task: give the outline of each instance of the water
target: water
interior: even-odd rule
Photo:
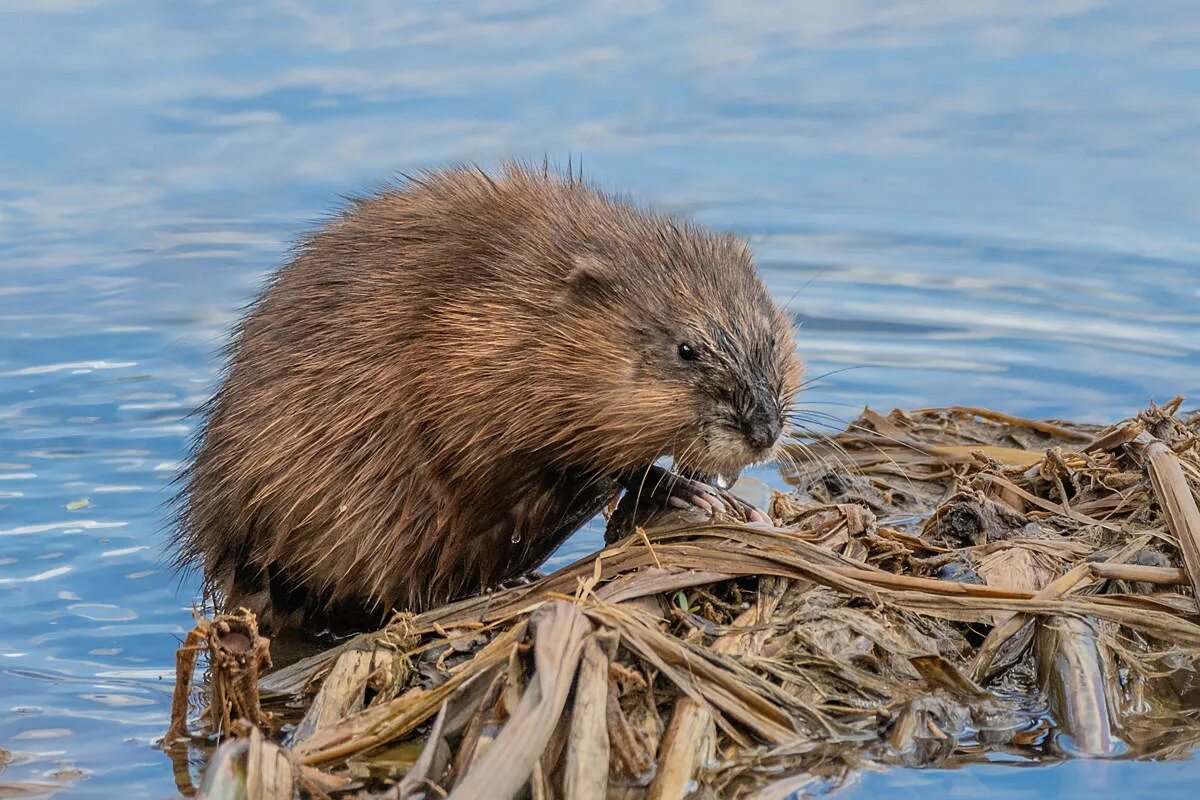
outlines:
[[[308,0],[173,3],[3,0],[0,14],[0,746],[14,755],[0,780],[59,783],[69,797],[172,797],[173,765],[152,744],[165,728],[176,641],[189,625],[195,581],[178,582],[163,564],[163,503],[194,424],[186,415],[212,390],[221,335],[296,235],[331,208],[338,194],[363,191],[395,173],[464,158],[491,165],[506,155],[576,157],[605,185],[749,236],[773,289],[805,321],[800,340],[813,375],[846,368],[810,392],[813,408],[848,419],[862,405],[989,404],[1020,414],[1108,421],[1180,392],[1200,398],[1200,123],[1200,12],[1190,0],[1133,4],[1088,0],[789,4],[605,2],[582,7],[555,2],[357,4],[334,12]],[[1195,761],[1165,764],[1079,762],[1041,770],[991,766],[952,772],[895,771],[864,776],[847,796],[896,793],[1077,795],[1116,790],[1129,797],[1189,792],[1200,772]],[[558,560],[584,553],[598,541],[594,530],[572,540]]]

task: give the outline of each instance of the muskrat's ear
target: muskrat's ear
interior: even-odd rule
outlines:
[[[614,290],[614,269],[611,263],[592,253],[584,253],[572,256],[571,269],[566,278],[568,293],[577,298],[598,300],[611,295]]]

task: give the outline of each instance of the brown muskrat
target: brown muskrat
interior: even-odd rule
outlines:
[[[248,606],[272,629],[296,623],[353,627],[379,621],[393,608],[418,610],[491,587],[533,569],[561,542],[626,488],[638,498],[662,504],[720,507],[719,493],[705,485],[772,455],[801,376],[790,323],[765,290],[745,242],[605,196],[575,176],[513,165],[492,176],[468,167],[428,173],[352,204],[304,241],[251,308],[228,348],[228,374],[210,403],[179,498],[178,550],[181,564],[203,563],[206,589],[229,607]],[[673,456],[673,473],[654,464]]]

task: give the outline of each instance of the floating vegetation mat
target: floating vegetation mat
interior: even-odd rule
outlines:
[[[386,628],[268,673],[263,641],[247,614],[202,621],[180,651],[177,715],[165,745],[176,751],[221,738],[199,791],[210,798],[306,796],[500,798],[788,798],[829,792],[859,771],[884,765],[953,767],[979,761],[1050,762],[1073,757],[1182,758],[1200,741],[1200,619],[1196,602],[1200,583],[1200,413],[1182,414],[1179,399],[1109,427],[1021,419],[977,407],[865,413],[841,435],[792,449],[784,475],[795,491],[772,497],[770,527],[671,512],[643,522],[634,534],[533,583],[415,615],[399,614]],[[191,693],[210,707],[188,730],[187,698],[197,654],[210,665],[204,690]]]

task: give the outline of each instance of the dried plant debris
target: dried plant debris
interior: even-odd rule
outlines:
[[[773,496],[770,525],[663,513],[608,547],[538,581],[411,616],[267,675],[257,683],[262,698],[300,706],[299,724],[272,727],[243,681],[267,663],[254,635],[229,673],[227,631],[254,629],[245,615],[199,624],[179,653],[183,710],[195,652],[206,650],[214,669],[206,729],[237,734],[210,763],[203,790],[211,796],[307,796],[499,798],[785,798],[823,793],[875,764],[952,767],[1001,757],[1026,763],[1076,757],[1182,758],[1200,739],[1200,621],[1196,604],[1200,575],[1200,414],[1183,415],[1179,399],[1109,427],[1028,420],[976,407],[866,413],[840,435],[793,448],[784,474],[796,491]],[[185,719],[177,715],[169,739],[186,733]]]
[[[211,621],[197,615],[196,626],[187,636],[176,655],[176,683],[173,697],[171,723],[164,742],[170,744],[188,737],[187,716],[192,678],[198,658],[205,655],[209,669],[209,703],[203,714],[210,729],[219,734],[230,731],[233,721],[245,720],[254,725],[268,724],[269,715],[263,713],[259,699],[259,678],[271,665],[268,639],[259,635],[256,618],[245,609],[235,614],[221,614]]]

